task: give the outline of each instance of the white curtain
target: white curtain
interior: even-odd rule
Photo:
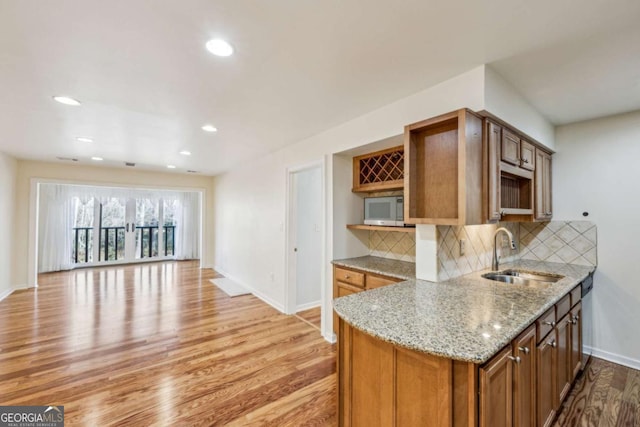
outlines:
[[[181,260],[188,259],[198,259],[200,255],[199,253],[200,245],[200,194],[193,192],[185,192],[180,194],[178,198],[179,206],[176,217],[175,244],[175,254],[176,258]]]
[[[72,269],[72,245],[75,209],[69,185],[49,184],[41,184],[40,189],[39,220],[39,237],[38,272],[45,272],[67,270]]]

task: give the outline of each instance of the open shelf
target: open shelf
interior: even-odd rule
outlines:
[[[359,224],[348,224],[346,227],[349,229],[368,230],[383,231],[402,232],[411,233],[415,233],[415,227],[408,227],[386,226],[382,226]]]

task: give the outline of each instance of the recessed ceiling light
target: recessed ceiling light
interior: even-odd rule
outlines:
[[[207,124],[207,125],[202,126],[202,128],[204,131],[211,132],[216,132],[217,130],[217,128],[215,126]]]
[[[175,169],[177,167],[174,165],[167,165],[167,168],[171,169]]]
[[[92,138],[84,137],[77,137],[76,140],[80,142],[84,142],[89,143],[93,142],[93,140]]]
[[[95,156],[90,158],[92,159],[90,160],[97,161],[103,161],[103,159],[104,158]]]
[[[187,156],[190,156],[191,154],[191,152],[187,150],[183,150],[179,152],[179,154]]]
[[[65,96],[54,96],[53,99],[58,102],[66,105],[73,106],[79,106],[81,105],[80,101],[77,100],[73,98]]]
[[[232,55],[234,51],[233,47],[227,42],[221,39],[213,39],[206,42],[206,47],[208,51],[217,56],[226,57]]]

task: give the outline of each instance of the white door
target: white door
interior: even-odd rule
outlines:
[[[321,305],[322,231],[322,179],[320,166],[293,173],[293,188],[295,208],[294,218],[295,226],[295,297],[296,312]]]

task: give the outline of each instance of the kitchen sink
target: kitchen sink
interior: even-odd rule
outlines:
[[[553,284],[564,277],[559,275],[537,272],[529,272],[510,269],[505,271],[491,272],[487,273],[481,276],[487,279],[511,284],[522,285]]]

